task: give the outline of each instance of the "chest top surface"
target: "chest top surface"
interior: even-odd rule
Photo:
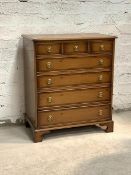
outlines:
[[[42,40],[40,41],[49,40],[69,40],[80,39],[78,40],[85,39],[113,39],[117,37],[115,36],[108,35],[96,33],[73,33],[71,34],[41,34],[25,35],[27,34],[23,35],[21,35],[25,38],[27,38],[31,40],[37,41]]]

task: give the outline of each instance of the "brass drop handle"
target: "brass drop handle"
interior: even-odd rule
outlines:
[[[53,120],[53,116],[51,115],[48,116],[48,121],[51,122]]]
[[[74,46],[74,51],[77,52],[79,50],[79,46],[77,45]]]
[[[103,51],[104,51],[105,47],[104,49],[104,44],[101,44],[100,46],[100,50]]]
[[[52,97],[48,97],[47,101],[49,102],[47,103],[52,103]]]
[[[50,85],[52,84],[52,79],[50,78],[47,80],[47,84]]]
[[[103,79],[103,75],[99,75],[98,80],[101,82]]]
[[[103,59],[99,59],[99,65],[103,65],[104,61]]]
[[[100,109],[99,112],[99,116],[102,116],[103,114],[103,110]]]
[[[51,62],[47,62],[46,65],[46,66],[49,70],[50,68],[51,70],[52,64]]]
[[[50,53],[51,53],[52,47],[50,46],[47,47],[47,52]]]
[[[103,92],[99,92],[98,97],[101,98],[103,97]]]

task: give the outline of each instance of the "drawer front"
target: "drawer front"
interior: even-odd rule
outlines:
[[[87,89],[83,90],[67,91],[61,92],[43,93],[39,93],[38,96],[38,107],[48,106],[59,105],[66,104],[77,103],[81,103],[95,101],[110,100],[110,88],[98,88],[96,89]]]
[[[39,128],[44,128],[56,126],[61,126],[66,125],[77,124],[93,122],[105,120],[109,120],[111,117],[111,109],[110,105],[105,105],[107,106],[88,107],[84,108],[70,109],[56,111],[42,112],[38,112],[38,124]]]
[[[107,52],[112,52],[113,48],[113,44],[112,41],[104,41],[94,40],[96,41],[91,41],[90,44],[90,48],[92,53],[96,53]]]
[[[111,72],[98,72],[96,73],[90,73],[76,74],[70,75],[72,74],[66,75],[58,75],[54,76],[48,75],[38,76],[37,79],[37,84],[38,88],[47,87],[61,86],[76,85],[84,84],[99,83],[110,83],[111,81]]]
[[[48,59],[41,59],[43,60],[38,59],[37,62],[37,72],[47,71],[60,70],[75,69],[98,68],[106,68],[111,67],[111,63],[112,61],[111,57],[107,56],[103,57],[102,56],[100,57],[92,57],[70,58],[69,57],[67,58]]]
[[[77,42],[77,41],[72,42],[72,41],[68,42],[67,42],[63,44],[63,48],[64,54],[70,54],[83,53],[87,53],[88,51],[88,43],[83,41],[82,42],[80,41]]]
[[[61,43],[38,43],[35,45],[36,51],[36,55],[48,55],[57,54],[61,54]]]

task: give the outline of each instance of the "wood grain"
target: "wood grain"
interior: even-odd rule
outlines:
[[[97,101],[110,100],[110,88],[108,88],[110,87],[106,88],[88,89],[81,90],[69,91],[55,92],[49,93],[39,93],[38,96],[38,107],[47,106],[60,105],[64,104],[79,103],[88,102]],[[49,103],[49,98],[51,98],[51,100]]]
[[[90,57],[86,56],[88,57],[74,57],[58,58],[54,59],[50,58],[39,59],[35,60],[37,61],[37,72],[50,71],[62,70],[79,69],[83,69],[100,68],[107,68],[111,67],[111,63],[112,61],[111,56],[104,56]],[[51,66],[48,66],[49,65]]]

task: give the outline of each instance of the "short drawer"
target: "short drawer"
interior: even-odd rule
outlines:
[[[80,103],[96,101],[110,100],[111,95],[110,92],[110,88],[95,88],[93,89],[89,89],[73,90],[60,92],[44,93],[38,93],[38,107],[49,106],[57,105],[61,105],[75,103]]]
[[[61,43],[38,43],[35,45],[36,55],[48,55],[57,54],[61,54],[61,47],[62,49]]]
[[[42,111],[38,111],[38,127],[41,128],[48,128],[55,126],[72,125],[85,123],[94,122],[105,121],[110,119],[111,117],[111,109],[110,105],[106,105],[104,106],[86,107],[74,109],[69,109],[54,111],[48,111],[50,112]]]
[[[87,53],[88,51],[88,43],[85,41],[70,41],[63,44],[63,50],[64,54],[72,54],[83,53]]]
[[[46,87],[63,86],[67,86],[84,84],[99,83],[110,83],[111,81],[111,72],[93,72],[91,73],[84,73],[64,75],[41,75],[37,77],[37,87],[40,88]]]
[[[76,58],[70,57],[64,58],[50,59],[52,58],[44,59],[37,59],[37,72],[49,71],[60,70],[75,69],[98,68],[106,68],[111,67],[112,59],[110,56],[101,56],[97,57],[74,57]]]
[[[95,53],[108,52],[112,52],[113,50],[113,42],[112,41],[98,40],[93,40],[91,41],[90,42],[90,47],[91,53]]]

